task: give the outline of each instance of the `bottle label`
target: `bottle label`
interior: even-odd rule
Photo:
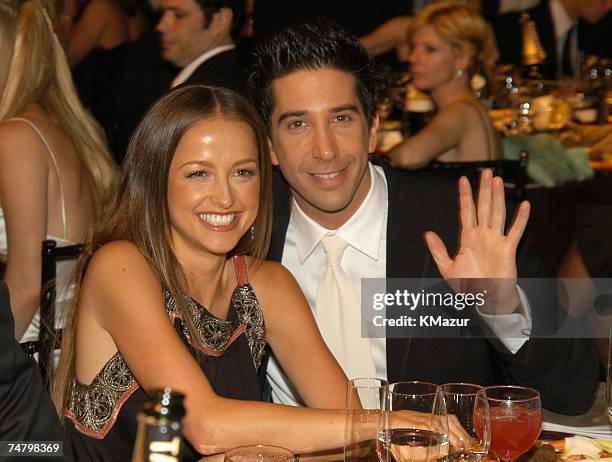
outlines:
[[[174,436],[171,440],[167,441],[149,439],[148,456],[148,462],[178,462],[178,457],[180,450],[181,438],[178,436]],[[153,432],[157,434],[157,431]]]
[[[181,445],[180,426],[177,422],[162,421],[149,417],[139,416],[139,426],[133,455],[132,462],[179,462],[179,457]]]
[[[180,450],[181,438],[173,431],[167,427],[148,427],[146,439],[147,445],[145,448],[145,455],[144,460],[147,462],[178,462],[178,458]]]

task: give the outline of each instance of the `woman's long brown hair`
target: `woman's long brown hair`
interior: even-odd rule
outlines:
[[[76,341],[79,308],[80,288],[90,260],[95,251],[105,244],[115,240],[129,240],[135,244],[159,279],[161,286],[168,291],[176,301],[193,339],[197,339],[189,310],[184,305],[184,295],[188,293],[186,278],[171,245],[167,190],[169,167],[180,140],[187,130],[199,121],[217,117],[246,124],[252,129],[258,146],[260,178],[259,211],[253,226],[253,233],[246,233],[231,254],[250,254],[257,263],[265,258],[270,240],[272,216],[272,199],[271,168],[265,128],[256,111],[245,99],[230,90],[200,85],[180,87],[168,93],[155,103],[140,123],[129,144],[126,158],[122,168],[118,187],[97,223],[92,229],[85,243],[84,252],[77,265],[74,278],[77,288],[72,301],[63,337],[60,364],[54,380],[53,395],[58,412],[62,415],[66,406],[70,386],[75,377]]]

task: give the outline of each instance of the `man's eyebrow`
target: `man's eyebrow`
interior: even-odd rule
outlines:
[[[282,122],[290,118],[299,117],[304,117],[307,113],[307,111],[304,110],[300,111],[289,111],[282,114],[278,117],[277,125],[281,125]],[[331,113],[336,114],[343,112],[350,112],[359,113],[359,109],[356,105],[352,104],[347,104],[334,107],[330,110]]]
[[[353,112],[358,113],[359,111],[358,107],[353,104],[345,104],[347,105],[343,105],[332,108],[331,112],[334,113],[349,112]]]
[[[277,123],[277,125],[279,125],[284,121],[290,118],[298,117],[302,117],[306,115],[308,111],[291,111],[283,113],[279,116]]]

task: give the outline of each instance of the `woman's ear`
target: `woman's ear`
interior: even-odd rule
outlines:
[[[455,70],[461,70],[465,72],[467,72],[470,67],[473,58],[473,54],[471,53],[465,52],[458,55],[455,61]]]

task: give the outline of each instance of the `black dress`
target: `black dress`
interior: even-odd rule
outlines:
[[[232,295],[227,320],[221,320],[213,315],[201,305],[186,296],[186,300],[191,311],[203,348],[196,349],[192,344],[189,334],[174,299],[164,290],[164,304],[178,334],[202,368],[215,392],[220,396],[234,399],[261,400],[264,375],[260,367],[266,345],[264,319],[257,299],[248,281],[245,257],[235,257],[233,261],[237,284]],[[66,430],[70,435],[76,460],[83,461],[130,461],[137,430],[137,415],[146,396],[118,351],[96,376],[89,386],[73,381],[66,413]],[[201,456],[184,439],[180,461],[197,461]]]

